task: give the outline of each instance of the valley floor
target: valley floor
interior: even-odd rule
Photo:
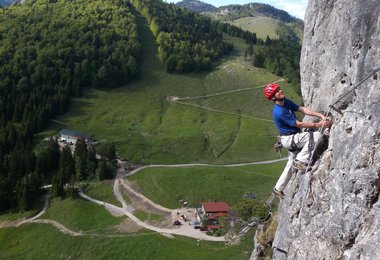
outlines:
[[[114,181],[113,188],[113,193],[117,200],[121,203],[122,207],[117,206],[113,204],[92,198],[79,189],[78,190],[79,195],[84,199],[97,204],[103,207],[107,210],[114,216],[127,216],[128,220],[118,226],[119,231],[123,233],[133,233],[143,228],[156,232],[173,239],[173,235],[177,235],[184,236],[200,240],[221,242],[226,241],[225,237],[216,237],[207,235],[198,229],[195,229],[191,222],[195,221],[195,208],[186,208],[170,209],[163,207],[146,197],[138,191],[138,187],[132,182],[126,179],[129,176],[133,175],[146,168],[159,167],[181,167],[204,166],[212,166],[205,164],[189,164],[167,165],[152,165],[140,167],[127,173],[126,170],[126,162],[118,160],[118,166],[117,175]],[[45,195],[45,203],[42,211],[35,216],[31,218],[23,220],[7,221],[0,222],[0,227],[18,227],[23,224],[30,223],[50,224],[57,228],[62,233],[72,236],[99,236],[99,234],[73,231],[56,221],[41,218],[49,206],[50,195]],[[159,214],[165,218],[158,221],[142,221],[132,213],[137,210],[146,212],[150,214]],[[285,160],[283,159],[242,164],[236,164],[224,165],[224,167],[237,167],[245,165],[260,164],[267,164]],[[173,222],[178,220],[184,224],[177,226],[173,226]],[[186,216],[190,221],[183,222],[182,215]],[[124,196],[128,197],[128,203],[124,198]]]

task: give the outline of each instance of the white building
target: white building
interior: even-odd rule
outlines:
[[[62,129],[59,133],[61,142],[65,142],[75,144],[79,138],[83,139],[86,143],[87,144],[92,144],[93,142],[93,136],[89,134],[77,131],[66,129]]]

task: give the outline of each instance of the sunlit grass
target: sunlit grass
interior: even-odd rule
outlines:
[[[225,201],[232,205],[236,203],[246,192],[251,192],[257,194],[257,200],[264,202],[271,193],[271,189],[276,182],[284,166],[285,162],[279,162],[279,163],[233,167],[221,167],[217,166],[213,167],[189,167],[183,168],[179,167],[173,168],[158,167],[145,169],[127,178],[136,182],[142,191],[142,193],[153,201],[165,207],[174,209],[181,206],[179,199],[186,199],[191,206],[197,205],[204,201]]]

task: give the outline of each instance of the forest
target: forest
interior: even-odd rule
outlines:
[[[264,68],[276,75],[283,77],[294,86],[296,91],[300,94],[300,67],[299,63],[301,50],[300,40],[294,32],[288,26],[279,26],[276,31],[279,38],[277,39],[271,39],[268,35],[265,41],[259,40],[256,46],[250,45],[248,46],[244,53],[244,58],[250,58],[254,67]]]
[[[43,129],[53,117],[66,111],[71,97],[79,97],[84,87],[105,88],[113,88],[129,82],[138,72],[138,62],[140,47],[138,40],[135,18],[123,1],[116,0],[108,1],[70,1],[62,0],[52,1],[32,0],[0,10],[0,177],[0,210],[26,205],[22,199],[27,192],[32,199],[38,192],[39,186],[47,173],[36,167],[38,160],[33,151],[33,134]]]
[[[232,44],[223,41],[223,32],[234,36],[243,37],[248,43],[256,44],[256,35],[232,25],[219,23],[189,10],[180,8],[173,4],[166,4],[162,1],[148,0],[129,0],[132,5],[148,20],[152,31],[157,40],[158,46],[158,54],[161,62],[164,66],[165,70],[170,73],[175,72],[184,72],[206,70],[211,69],[211,63],[224,55],[230,53],[233,49]]]

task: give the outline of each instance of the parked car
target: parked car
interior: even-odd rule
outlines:
[[[199,230],[203,231],[207,231],[208,230],[207,226],[203,226],[199,228],[201,229]]]
[[[196,226],[200,226],[202,224],[198,221],[196,220],[191,223]]]
[[[195,228],[193,229],[201,229],[201,226],[197,225],[193,227]]]
[[[175,220],[173,224],[174,225],[182,225],[182,224],[179,220]]]

